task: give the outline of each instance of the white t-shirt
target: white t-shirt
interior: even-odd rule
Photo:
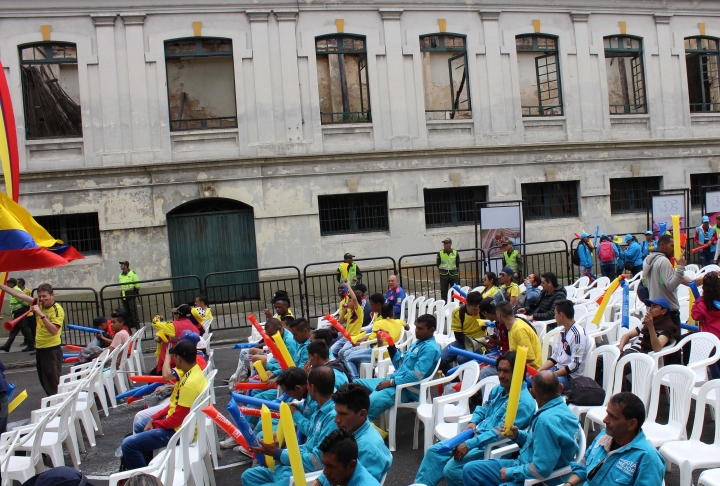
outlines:
[[[569,377],[572,379],[584,375],[585,359],[588,343],[588,338],[583,328],[574,323],[566,332],[563,327],[560,333],[557,346],[555,348],[551,360],[556,364],[558,368],[565,368]]]

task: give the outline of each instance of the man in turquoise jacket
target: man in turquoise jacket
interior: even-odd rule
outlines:
[[[346,428],[341,428],[330,433],[320,445],[319,448],[322,453],[323,473],[313,484],[313,486],[380,486],[380,482],[375,478],[364,465],[360,456],[363,447],[356,441],[352,431]]]
[[[618,484],[640,486],[656,486],[662,484],[665,473],[665,460],[647,440],[642,430],[646,412],[643,402],[632,393],[624,392],[613,396],[608,403],[606,416],[603,421],[607,427],[596,438],[590,447],[586,450],[583,460],[579,463],[572,463],[573,473],[566,482],[572,486],[613,486]]]
[[[305,471],[310,472],[322,469],[321,453],[318,447],[329,433],[337,429],[335,422],[335,405],[331,398],[335,383],[333,370],[326,366],[313,367],[308,377],[308,388],[310,395],[318,404],[318,408],[311,418],[312,427],[305,443],[300,446],[300,453]],[[256,467],[245,471],[241,478],[243,486],[258,486],[262,485],[285,486],[292,475],[288,450],[279,448],[276,442],[266,443],[261,441],[261,447],[250,447],[252,452],[271,456],[275,459],[275,468],[274,472],[266,467]]]
[[[589,243],[590,238],[590,234],[583,232],[581,234],[581,240],[578,245],[577,251],[580,261],[579,270],[580,268],[580,276],[584,275],[585,270],[587,269],[591,271],[594,263],[592,256],[593,252],[590,248]]]
[[[362,379],[353,381],[371,390],[370,400],[371,404],[368,413],[368,419],[372,421],[378,416],[390,408],[395,402],[396,386],[411,383],[416,383],[429,376],[435,371],[441,357],[441,349],[435,340],[434,335],[437,321],[433,315],[427,314],[417,317],[415,329],[416,340],[410,347],[405,354],[398,352],[395,346],[387,347],[396,371],[386,378]],[[417,401],[418,395],[407,390],[403,390],[402,402]]]
[[[643,259],[642,248],[635,237],[630,234],[626,234],[624,240],[625,244],[627,245],[627,249],[625,251],[625,262],[633,265],[631,270],[633,277],[642,270]]]
[[[654,249],[655,245],[653,231],[649,230],[645,232],[645,240],[641,244],[641,251],[643,259],[649,255]]]
[[[579,428],[578,420],[566,405],[562,396],[562,388],[555,373],[542,371],[533,376],[531,392],[537,403],[538,410],[534,413],[528,431],[520,431],[513,425],[510,438],[520,446],[518,459],[483,460],[472,462],[463,467],[463,484],[490,486],[509,485],[521,485],[528,479],[538,480],[548,477],[554,470],[570,465],[579,449],[577,437],[583,432]],[[568,475],[545,481],[548,486],[563,484]]]
[[[486,403],[476,408],[468,428],[474,429],[476,435],[450,452],[443,453],[437,452],[442,443],[436,444],[429,448],[421,464],[415,479],[414,483],[434,486],[439,483],[444,476],[448,486],[462,486],[463,482],[462,476],[464,464],[483,459],[485,447],[488,443],[498,441],[496,427],[501,427],[504,423],[508,400],[508,395],[513,373],[516,353],[512,351],[501,355],[497,361],[497,374],[500,384],[494,387]],[[525,383],[523,381],[515,424],[520,429],[526,428],[529,424],[536,407],[536,403],[530,394]]]
[[[296,352],[292,355],[294,364],[297,368],[303,368],[308,358],[307,346],[310,342],[311,331],[309,322],[304,318],[299,318],[294,320],[293,320],[289,327],[291,333],[296,344]]]

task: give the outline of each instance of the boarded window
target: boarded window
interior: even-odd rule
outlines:
[[[425,215],[426,228],[465,225],[473,224],[475,220],[474,211],[475,203],[487,201],[487,186],[480,186],[476,187],[467,187],[432,189],[424,189]]]
[[[27,139],[34,139],[78,137],[82,137],[82,127],[78,70],[76,45],[67,43],[40,43],[31,45],[20,46],[21,78],[23,93],[24,113]]]
[[[630,177],[632,178],[610,179],[610,192],[611,214],[618,214],[640,212],[647,212],[650,200],[648,193],[650,191],[656,191],[660,189],[661,177]]]
[[[468,74],[467,57],[464,36],[437,34],[420,37],[420,46],[422,55],[426,120],[445,119],[472,119]]]
[[[200,38],[178,39],[165,42],[165,51],[171,131],[212,129],[237,127],[237,119],[232,41],[227,38]]]
[[[623,36],[604,37],[605,57],[610,114],[643,114],[647,113],[642,55],[642,40],[638,38]]]
[[[387,192],[379,192],[375,193],[365,193],[338,195],[318,196],[321,235],[385,231],[389,231]]]
[[[364,36],[346,35],[327,35],[316,38],[316,52],[321,119],[321,124],[371,122],[371,117],[366,44]]]
[[[720,51],[718,39],[703,37],[685,38],[686,64],[690,112],[699,112],[720,111],[720,82],[718,78],[718,68]]]
[[[577,181],[569,181],[565,182],[533,183],[522,184],[523,214],[526,220],[554,218],[569,217],[576,217],[579,213]]]
[[[98,213],[88,213],[84,214],[74,214],[64,215],[42,216],[35,217],[36,222],[44,227],[54,238],[62,240],[64,244],[71,245],[84,255],[101,253],[101,243],[98,217]]]
[[[516,43],[522,112],[522,116],[544,116],[563,115],[563,107],[557,37],[533,35],[516,36]]]

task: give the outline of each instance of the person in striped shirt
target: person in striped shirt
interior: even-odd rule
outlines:
[[[589,343],[585,330],[576,324],[574,318],[574,306],[571,300],[560,300],[555,307],[555,318],[558,325],[562,326],[556,346],[551,357],[540,367],[539,371],[548,370],[553,371],[558,377],[561,384],[566,388],[573,379],[583,375],[585,366],[585,358]]]

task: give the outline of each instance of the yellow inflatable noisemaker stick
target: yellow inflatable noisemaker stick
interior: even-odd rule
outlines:
[[[18,396],[14,398],[10,404],[8,406],[8,413],[12,413],[28,396],[27,390],[23,390]]]
[[[291,356],[279,332],[276,332],[272,337],[276,344],[284,360],[288,367],[295,367],[294,361]]]
[[[272,419],[270,411],[266,405],[262,405],[261,412],[261,419],[263,434],[264,441],[268,441],[271,443],[273,440]],[[274,472],[274,465],[275,467],[274,457],[266,455],[265,458],[267,467]]]
[[[284,440],[284,430],[281,423],[278,423],[276,431],[276,440],[278,444],[278,447],[282,448]]]
[[[298,443],[291,411],[288,404],[285,402],[280,403],[280,422],[284,434],[292,470],[294,481],[297,486],[307,486],[302,460]]]
[[[695,301],[695,297],[692,289],[688,287],[689,297],[689,307],[688,324],[696,324],[695,320],[692,318],[692,314],[691,314]]]
[[[680,221],[680,215],[673,215],[671,216],[673,232],[674,250],[674,255],[676,262],[680,259],[681,255],[681,244]]]
[[[595,315],[592,320],[592,323],[599,327],[600,322],[611,297],[614,292],[618,287],[621,279],[625,278],[625,275],[621,275],[614,280],[607,289],[599,306]]]
[[[519,404],[520,395],[525,376],[526,361],[527,355],[527,347],[519,346],[516,351],[515,363],[506,410],[504,435],[512,435],[512,427],[514,424]]]
[[[253,363],[253,366],[256,370],[262,382],[267,382],[269,378],[266,371],[263,366],[261,361],[258,360]]]

